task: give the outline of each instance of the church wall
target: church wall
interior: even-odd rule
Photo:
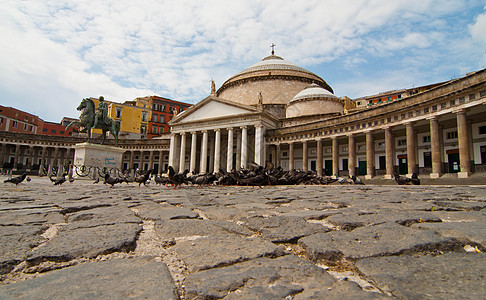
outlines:
[[[305,82],[294,80],[270,79],[272,80],[256,80],[238,84],[225,88],[218,96],[222,98],[248,105],[258,105],[258,94],[262,92],[263,104],[281,104],[285,105],[298,93],[308,86],[310,82]]]

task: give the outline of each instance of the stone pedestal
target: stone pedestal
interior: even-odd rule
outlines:
[[[110,169],[115,168],[121,169],[123,153],[126,151],[121,148],[111,146],[87,143],[81,143],[74,146],[75,151],[74,164],[75,167],[79,168],[83,166],[87,168],[91,168],[90,174],[86,177],[96,178],[97,174],[97,169],[101,169],[106,168]]]

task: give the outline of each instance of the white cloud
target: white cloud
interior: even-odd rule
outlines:
[[[210,91],[210,79],[215,79],[218,86],[231,76],[268,55],[271,43],[277,43],[277,54],[304,67],[315,69],[318,76],[341,72],[326,69],[326,74],[318,74],[319,66],[333,63],[357,75],[369,72],[363,68],[384,68],[387,64],[373,65],[375,60],[389,57],[404,64],[409,63],[416,67],[428,62],[427,56],[435,55],[455,33],[443,32],[451,29],[448,21],[442,18],[478,4],[480,0],[417,0],[405,1],[371,0],[344,1],[340,0],[276,1],[229,1],[218,0],[196,1],[187,0],[173,1],[108,1],[82,0],[74,1],[5,0],[0,10],[0,33],[6,46],[0,48],[0,96],[3,102],[15,106],[5,95],[16,97],[29,103],[29,111],[51,119],[73,114],[78,103],[83,97],[103,95],[109,100],[122,101],[153,94],[191,103],[205,97]],[[469,29],[472,37],[478,41],[484,41],[485,14],[477,17]],[[345,81],[336,87],[351,88]],[[55,113],[45,111],[53,108]]]

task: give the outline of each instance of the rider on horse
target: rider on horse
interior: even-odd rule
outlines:
[[[104,97],[100,95],[99,100],[99,104],[97,110],[95,114],[95,119],[94,121],[93,128],[97,128],[98,123],[103,124],[110,125],[110,121],[107,115],[108,111],[108,106],[106,102],[104,102]]]

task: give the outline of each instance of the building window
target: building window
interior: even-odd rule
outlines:
[[[481,91],[479,92],[480,96],[481,97],[485,97],[486,95],[486,90]]]
[[[358,147],[358,151],[366,151],[366,144],[362,144],[364,145],[359,145]]]
[[[458,132],[457,131],[453,131],[451,132],[447,132],[447,139],[457,139],[458,135]]]
[[[282,157],[288,157],[288,152],[286,151],[282,151]]]
[[[486,126],[481,126],[477,129],[479,129],[479,134],[482,135],[486,134]]]
[[[425,152],[423,153],[424,163],[424,167],[426,168],[430,168],[432,167],[432,163],[431,152]]]
[[[65,132],[61,130],[60,133],[60,134],[64,134]]]
[[[43,132],[48,132],[48,129],[44,128],[43,127]]]
[[[398,146],[406,146],[407,144],[406,139],[402,139],[398,140]]]
[[[475,100],[475,94],[470,94],[469,97],[470,102],[471,100]]]
[[[56,131],[57,130],[52,129],[51,128],[51,133],[54,133],[55,135]]]
[[[419,116],[421,115],[421,110],[416,110],[416,115]]]
[[[438,109],[437,105],[433,105],[435,106],[432,106],[432,111],[437,111]]]
[[[165,112],[165,105],[161,104],[159,108],[160,108],[160,111]]]
[[[155,122],[157,122],[157,114],[154,113],[152,117],[152,121]]]
[[[153,134],[157,134],[158,132],[157,133],[158,129],[158,126],[154,125],[152,128],[152,132]]]
[[[459,97],[459,103],[465,103],[465,97],[461,97],[460,99]]]
[[[122,116],[122,108],[120,107],[116,107],[116,118],[121,118]]]
[[[441,109],[445,109],[446,107],[446,103],[444,102],[445,103],[441,103]]]
[[[142,122],[147,122],[147,112],[142,112]]]
[[[408,117],[413,117],[413,112],[411,111],[408,112]]]
[[[12,120],[12,126],[13,128],[17,128],[18,124],[18,122],[14,120],[13,122]]]
[[[398,115],[395,115],[394,117],[394,121],[398,121]]]
[[[158,104],[153,104],[153,110],[157,111],[158,109]]]
[[[164,133],[165,131],[165,130],[164,126],[160,126],[159,129],[159,133]]]
[[[26,131],[27,131],[28,125],[24,123],[24,127],[23,130]]]
[[[425,108],[424,109],[424,113],[429,113],[429,108],[427,107]]]
[[[425,143],[430,143],[431,139],[431,136],[429,135],[425,136],[423,136],[422,142]]]
[[[451,100],[450,102],[450,106],[454,106],[455,104],[455,100]]]

